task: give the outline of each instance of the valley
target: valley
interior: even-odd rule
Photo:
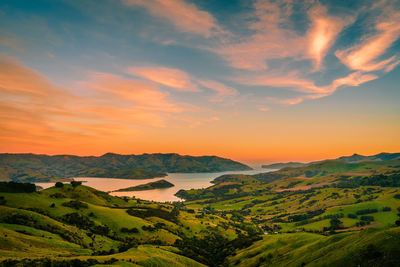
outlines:
[[[39,191],[30,187],[19,188],[20,182],[9,192],[11,184],[7,182],[2,183],[0,195],[0,254],[1,264],[5,266],[43,266],[49,262],[55,266],[91,266],[97,264],[128,266],[152,266],[156,265],[193,266],[325,266],[397,266],[400,241],[400,159],[384,161],[369,161],[354,163],[329,160],[303,167],[290,167],[266,173],[252,174],[226,174],[216,177],[208,188],[177,191],[177,196],[186,201],[163,203],[143,200],[125,196],[114,196],[87,186],[78,181],[67,184],[59,183],[55,186]]]

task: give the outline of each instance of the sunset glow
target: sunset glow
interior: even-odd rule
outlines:
[[[243,1],[138,0],[104,1],[93,0],[81,1],[20,1],[6,0],[1,2],[0,23],[0,153],[26,153],[100,155],[109,152],[125,154],[158,153],[172,152],[187,155],[216,155],[254,164],[282,161],[310,161],[357,153],[366,155],[400,151],[400,2],[395,0],[365,1],[314,1],[265,0]]]

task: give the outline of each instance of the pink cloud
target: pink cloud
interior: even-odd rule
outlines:
[[[216,81],[208,80],[199,80],[198,82],[203,86],[208,88],[216,92],[216,95],[211,98],[210,101],[215,102],[222,102],[227,97],[237,96],[239,94],[237,90],[222,83]]]
[[[350,17],[336,17],[327,15],[326,7],[318,5],[310,10],[308,13],[311,23],[310,27],[305,36],[300,35],[293,30],[281,26],[290,23],[288,19],[292,13],[292,1],[256,1],[254,4],[253,21],[248,24],[249,30],[255,33],[245,37],[239,36],[234,37],[230,36],[224,39],[222,43],[215,48],[209,49],[218,54],[229,63],[230,67],[252,71],[268,70],[268,61],[274,59],[285,59],[289,58],[293,60],[311,59],[314,63],[315,70],[318,70],[328,50],[334,43],[337,37],[346,25],[350,24],[354,19]]]
[[[177,69],[162,67],[130,67],[126,69],[126,73],[144,78],[151,81],[176,89],[180,91],[194,92],[198,92],[200,91],[195,83],[192,82],[192,78],[187,73]]]
[[[113,99],[132,104],[141,109],[168,112],[180,112],[183,110],[168,99],[168,93],[159,90],[158,87],[150,83],[131,79],[127,79],[117,75],[106,73],[94,73],[89,81],[85,82],[79,82],[79,84],[85,88],[95,89],[95,93],[101,93],[105,95],[105,99]]]
[[[335,91],[338,87],[346,85],[347,86],[358,86],[362,84],[376,79],[379,78],[377,75],[369,74],[362,74],[364,73],[358,71],[350,74],[348,76],[334,80],[332,83],[329,87],[330,91]]]
[[[19,94],[32,97],[35,96],[41,96],[45,95],[54,94],[57,92],[52,84],[45,78],[33,70],[30,69],[23,66],[21,62],[15,59],[0,54],[0,89],[3,90],[8,91],[9,94]]]
[[[259,107],[258,110],[261,111],[265,112],[271,110],[269,109],[271,108],[267,107],[262,106],[264,107]]]
[[[293,105],[301,103],[306,97],[301,97],[291,98],[283,99],[271,97],[267,97],[269,98],[264,99],[268,102],[276,104],[285,105]]]
[[[123,3],[128,6],[140,6],[145,8],[154,16],[165,19],[175,26],[178,30],[203,36],[208,38],[215,32],[221,31],[220,27],[218,26],[214,17],[209,13],[200,9],[194,4],[185,2],[184,0],[123,0]]]
[[[308,55],[314,62],[314,68],[319,69],[321,65],[322,61],[326,54],[328,50],[332,45],[335,41],[338,35],[346,25],[350,24],[354,20],[351,18],[342,17],[340,18],[327,15],[327,11],[325,7],[319,5],[309,10],[309,17],[311,21],[311,27],[307,34],[308,51]]]
[[[286,74],[276,73],[268,73],[244,75],[238,77],[234,79],[237,82],[243,84],[254,86],[268,86],[281,88],[287,88],[296,91],[307,93],[325,93],[328,89],[324,87],[320,87],[315,85],[312,81],[305,79],[299,77],[299,73],[295,71]]]
[[[291,4],[284,1],[277,1],[280,3],[273,3],[269,1],[256,1],[254,4],[254,13],[250,15],[255,19],[248,24],[248,28],[254,33],[249,36],[239,36],[225,38],[221,44],[210,50],[218,54],[229,63],[231,67],[253,71],[268,69],[268,59],[275,59],[291,57],[298,57],[304,51],[305,45],[304,38],[299,36],[293,31],[285,28],[281,28],[280,24],[286,22],[288,17],[291,13]]]
[[[378,23],[376,26],[377,33],[372,35],[359,44],[344,50],[337,51],[335,54],[345,65],[354,70],[359,70],[367,72],[380,70],[386,67],[396,59],[396,55],[384,60],[377,61],[379,57],[383,55],[386,51],[400,36],[400,11],[389,16],[388,20]]]
[[[293,105],[298,104],[302,102],[307,99],[316,99],[328,96],[335,92],[339,87],[345,86],[349,86],[353,87],[358,86],[362,84],[379,78],[377,75],[369,74],[365,74],[361,72],[357,71],[350,74],[344,77],[336,79],[330,84],[325,86],[315,86],[311,81],[294,79],[290,78],[289,76],[285,78],[276,78],[260,77],[258,85],[272,86],[279,87],[289,87],[295,91],[306,93],[305,95],[300,96],[292,98],[281,98],[269,97],[265,98],[265,102],[283,105]],[[253,82],[258,79],[254,79]]]
[[[95,73],[84,81],[78,83],[81,95],[76,95],[68,88],[59,86],[50,81],[42,74],[25,66],[16,59],[0,56],[0,120],[3,124],[0,128],[0,145],[8,148],[24,146],[39,147],[61,144],[78,142],[83,144],[96,140],[126,138],[138,133],[137,125],[142,125],[156,127],[164,127],[172,114],[176,115],[189,110],[185,103],[175,103],[166,92],[161,91],[154,83],[124,78],[117,75],[106,73]]]

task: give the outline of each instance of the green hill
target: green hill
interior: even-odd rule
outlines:
[[[399,262],[398,256],[400,252],[400,227],[387,230],[374,230],[372,229],[354,233],[344,233],[331,236],[324,236],[308,233],[286,234],[282,234],[267,236],[253,245],[245,249],[240,251],[234,256],[229,258],[229,265],[240,266],[344,266],[396,266]]]
[[[0,154],[0,181],[41,182],[56,181],[71,177],[98,177],[113,178],[142,179],[166,176],[166,172],[209,172],[228,171],[249,170],[251,168],[241,163],[227,159],[214,156],[202,156],[198,157],[188,156],[183,156],[176,154],[153,154],[131,155],[123,155],[108,153],[98,157],[90,156],[84,157],[69,155],[59,155],[53,156],[29,154]]]
[[[181,190],[177,193],[187,201],[164,204],[125,197],[116,197],[75,182],[71,184],[62,184],[37,192],[35,187],[30,184],[3,182],[0,187],[0,266],[85,266],[113,264],[123,266],[257,266],[399,266],[400,214],[400,160],[349,163],[337,161],[326,161],[303,167],[283,169],[275,172],[252,175],[223,175],[213,181],[214,185],[204,189]]]
[[[37,264],[43,265],[50,260],[55,267],[64,262],[71,264],[75,261],[80,261],[84,264],[93,263],[105,264],[117,261],[127,263],[132,262],[139,265],[150,266],[155,265],[198,266],[202,264],[186,257],[176,244],[176,240],[189,240],[209,235],[216,235],[222,238],[223,242],[229,242],[236,239],[239,235],[246,236],[246,230],[233,224],[225,218],[190,209],[177,205],[161,204],[126,198],[114,197],[86,186],[64,184],[63,186],[50,188],[39,192],[23,193],[0,193],[0,266],[18,262],[24,266],[32,266],[35,259]]]
[[[400,158],[400,153],[381,153],[374,155],[368,156],[364,156],[356,153],[350,156],[342,156],[332,160],[335,161],[339,161],[353,163],[369,161],[384,161],[399,160]],[[322,161],[316,161],[314,162],[305,163],[293,162],[281,163],[277,163],[266,165],[262,165],[262,168],[277,169],[281,169],[287,167],[301,167],[319,163],[324,162]]]

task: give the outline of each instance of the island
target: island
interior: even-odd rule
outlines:
[[[120,189],[113,191],[114,192],[120,192],[139,191],[143,191],[147,190],[160,189],[174,187],[174,184],[171,183],[163,179],[157,181],[144,184],[143,184],[136,186]]]

